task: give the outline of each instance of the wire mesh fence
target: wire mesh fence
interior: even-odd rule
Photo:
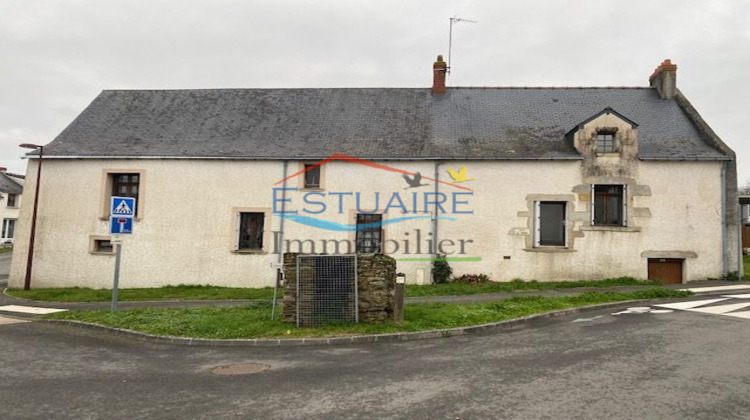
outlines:
[[[347,323],[358,322],[357,260],[355,255],[297,255],[297,325],[305,327],[318,326],[331,323]]]

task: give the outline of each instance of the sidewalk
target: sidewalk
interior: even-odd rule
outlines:
[[[406,303],[428,303],[433,302],[456,303],[470,303],[500,300],[520,296],[541,296],[552,297],[569,296],[589,292],[628,292],[652,289],[661,286],[617,286],[604,288],[577,288],[553,290],[528,290],[512,292],[466,295],[416,297],[406,298]],[[268,300],[206,300],[196,301],[173,300],[169,301],[124,301],[118,302],[118,307],[122,310],[137,308],[180,308],[214,306],[240,306]],[[109,310],[112,302],[52,302],[28,300],[12,297],[2,293],[0,297],[0,306],[10,305],[31,306],[38,308],[49,308],[73,310]],[[685,284],[665,285],[664,287],[675,289],[691,289],[695,288],[732,286],[737,289],[731,292],[745,289],[750,293],[750,281],[715,281],[711,280]],[[717,290],[695,293],[699,295],[731,293],[730,291]]]

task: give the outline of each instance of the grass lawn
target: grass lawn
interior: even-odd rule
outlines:
[[[692,293],[663,288],[657,288],[626,293],[612,292],[589,292],[574,296],[556,297],[538,297],[534,296],[514,297],[500,301],[468,304],[422,303],[405,305],[405,321],[399,325],[392,322],[377,324],[338,324],[315,328],[298,328],[292,324],[270,320],[270,303],[262,303],[237,307],[215,307],[168,309],[143,308],[117,312],[101,311],[78,311],[55,313],[43,317],[47,319],[59,319],[76,320],[161,335],[218,339],[251,338],[317,337],[418,331],[484,324],[545,312],[602,303],[639,299],[683,297]]]
[[[11,247],[0,247],[0,254],[5,253],[9,253],[13,251],[13,248]]]
[[[588,287],[635,286],[658,285],[658,282],[638,280],[633,278],[625,277],[595,281],[549,282],[525,281],[517,280],[501,283],[490,283],[475,285],[453,283],[434,285],[406,285],[406,297],[463,295],[500,292],[510,292],[516,290],[545,290]],[[178,285],[158,288],[141,288],[119,289],[119,301],[170,300],[214,300],[271,299],[273,295],[273,288],[232,288],[209,286]],[[29,290],[9,289],[8,294],[22,298],[44,301],[69,302],[98,302],[111,300],[111,291],[107,289],[73,288],[39,288]]]
[[[750,255],[743,256],[744,271],[744,275],[745,279],[750,279]]]

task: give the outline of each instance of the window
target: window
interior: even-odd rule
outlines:
[[[237,250],[262,250],[263,246],[263,241],[264,213],[254,212],[242,212],[238,214],[239,232]]]
[[[94,242],[94,252],[106,253],[110,253],[114,252],[113,250],[113,246],[110,240],[108,239],[95,239]]]
[[[536,203],[536,218],[535,241],[537,246],[566,246],[566,202],[544,201],[540,201]]]
[[[304,166],[306,171],[304,174],[304,188],[320,188],[320,166],[316,166],[313,164],[305,164]]]
[[[592,185],[592,192],[593,197],[592,204],[592,224],[606,226],[626,226],[626,201],[625,199],[626,185]]]
[[[139,191],[140,174],[136,173],[111,173],[112,185],[112,196],[125,197],[131,197],[136,199],[136,215],[138,215]]]
[[[382,214],[357,214],[356,222],[358,226],[356,233],[356,253],[377,253],[381,252],[382,234]],[[364,225],[360,229],[360,225]]]
[[[14,234],[16,219],[5,219],[3,220],[2,231],[2,239],[12,239],[14,238]]]
[[[7,196],[7,207],[17,207],[17,194],[10,194],[10,192]]]
[[[599,153],[612,153],[617,151],[613,132],[598,132],[596,139],[596,151]]]

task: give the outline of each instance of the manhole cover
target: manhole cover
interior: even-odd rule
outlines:
[[[253,363],[247,364],[240,364],[220,366],[215,368],[211,370],[211,373],[218,375],[243,375],[259,373],[268,370],[271,366],[269,365]]]

